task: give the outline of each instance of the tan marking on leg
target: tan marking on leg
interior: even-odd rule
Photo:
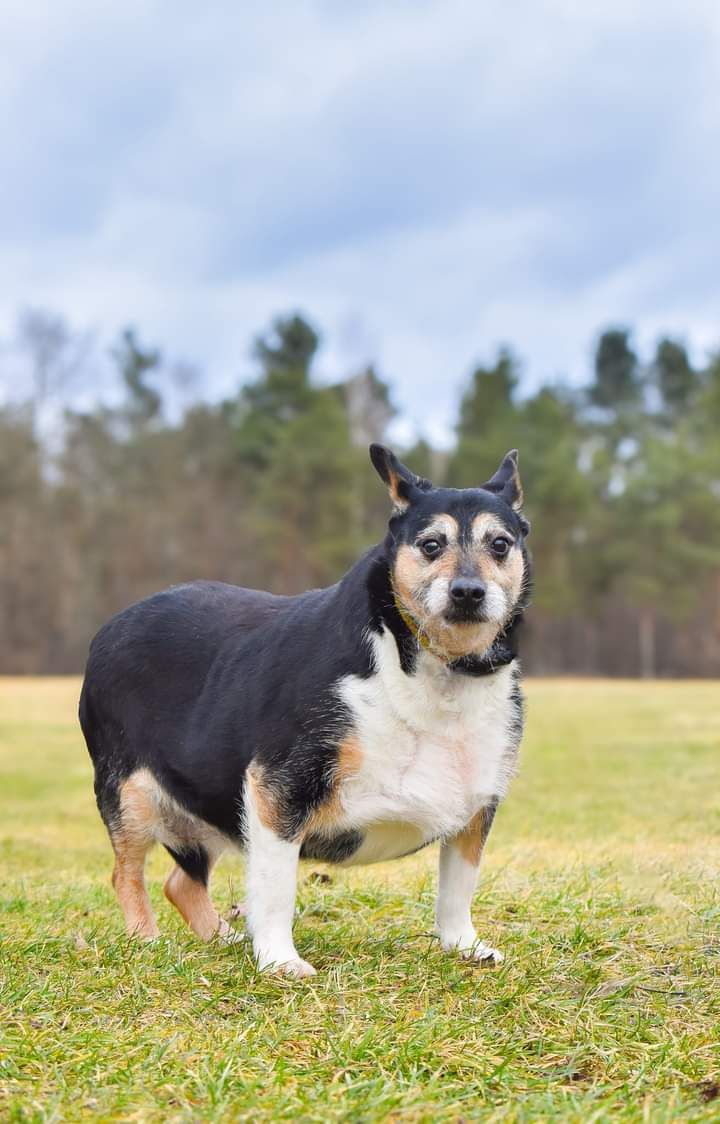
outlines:
[[[313,833],[326,834],[336,827],[343,813],[341,790],[343,782],[361,769],[363,754],[359,738],[354,734],[350,734],[339,744],[338,757],[330,793],[324,802],[312,812],[303,829],[303,835]]]
[[[326,833],[336,825],[343,812],[340,793],[342,782],[359,771],[362,763],[363,755],[359,740],[356,735],[350,734],[339,744],[338,755],[330,791],[323,803],[313,810],[294,841],[310,833]],[[251,786],[257,814],[263,825],[282,838],[282,812],[260,765],[253,761],[247,771],[247,783]]]
[[[475,866],[479,865],[480,859],[489,830],[487,822],[487,810],[484,808],[479,810],[462,831],[449,842],[450,845],[456,847],[464,859],[469,863]]]
[[[144,870],[146,855],[155,842],[154,830],[157,823],[157,807],[152,796],[152,789],[148,783],[149,774],[143,770],[129,777],[120,788],[120,814],[119,825],[110,833],[115,855],[115,865],[112,877],[112,883],[124,914],[128,935],[147,939],[152,939],[160,935],[145,885]]]
[[[190,877],[180,866],[175,865],[165,882],[164,889],[165,896],[175,907],[193,931],[204,941],[208,941],[217,936],[229,943],[242,939],[242,935],[228,924],[219,914],[212,903],[206,886]]]
[[[152,839],[160,818],[159,813],[159,786],[148,769],[140,769],[133,773],[120,787],[119,794],[122,826],[123,830],[137,836]]]
[[[276,801],[266,782],[263,767],[253,760],[246,771],[246,783],[251,787],[253,800],[259,818],[262,824],[277,835],[281,835],[281,818]]]
[[[146,849],[139,849],[119,839],[115,844],[116,859],[112,877],[112,883],[124,914],[128,936],[149,940],[155,938],[160,934],[144,881],[144,868]]]

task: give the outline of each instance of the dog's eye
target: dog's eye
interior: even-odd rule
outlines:
[[[494,555],[498,558],[504,558],[507,554],[510,548],[511,544],[508,539],[501,537],[496,537],[491,544],[491,549]]]
[[[423,541],[419,546],[427,558],[434,558],[442,551],[442,543],[437,539],[430,539]]]

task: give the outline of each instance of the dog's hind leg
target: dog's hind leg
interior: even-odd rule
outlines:
[[[115,864],[112,877],[112,883],[125,918],[127,931],[130,936],[148,940],[155,938],[160,934],[145,884],[144,869],[147,854],[156,841],[155,832],[156,814],[151,797],[145,786],[137,781],[135,776],[131,776],[121,787],[119,793],[119,817],[109,828],[111,840],[115,854]]]
[[[203,940],[207,941],[217,936],[226,943],[233,943],[243,939],[243,935],[232,927],[218,912],[213,905],[208,892],[209,873],[217,855],[211,856],[201,844],[182,851],[168,850],[176,862],[164,885],[165,896],[175,907],[193,931]]]
[[[144,867],[147,848],[141,849],[132,843],[121,842],[116,845],[114,840],[115,850],[115,865],[112,877],[112,883],[124,914],[128,935],[148,940],[155,938],[160,934],[144,880]]]
[[[111,837],[115,854],[115,863],[112,876],[112,883],[124,915],[128,936],[149,940],[156,938],[159,932],[153,909],[145,886],[144,871],[146,855],[155,840],[139,838],[121,829],[112,833]]]

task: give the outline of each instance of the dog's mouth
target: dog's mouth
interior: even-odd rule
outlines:
[[[444,614],[444,620],[447,624],[456,625],[490,623],[490,619],[484,607],[482,606],[450,606]]]

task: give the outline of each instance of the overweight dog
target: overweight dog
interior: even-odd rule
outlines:
[[[373,444],[370,458],[391,493],[392,511],[385,541],[368,551],[335,586],[287,597],[210,582],[195,582],[158,593],[118,614],[101,629],[91,646],[80,703],[80,721],[95,768],[95,793],[116,856],[112,881],[130,934],[150,939],[159,933],[144,881],[145,855],[159,841],[175,860],[164,893],[199,937],[232,940],[240,936],[215,910],[207,893],[211,870],[224,848],[240,848],[247,861],[246,920],[258,966],[301,978],[316,971],[295,949],[292,929],[299,858],[350,865],[398,858],[440,841],[437,931],[442,947],[492,964],[502,955],[478,938],[469,913],[480,860],[496,809],[513,775],[523,725],[516,635],[529,594],[530,572],[516,451],[508,454],[493,477],[480,487],[459,490],[434,487],[401,464],[389,449]]]

